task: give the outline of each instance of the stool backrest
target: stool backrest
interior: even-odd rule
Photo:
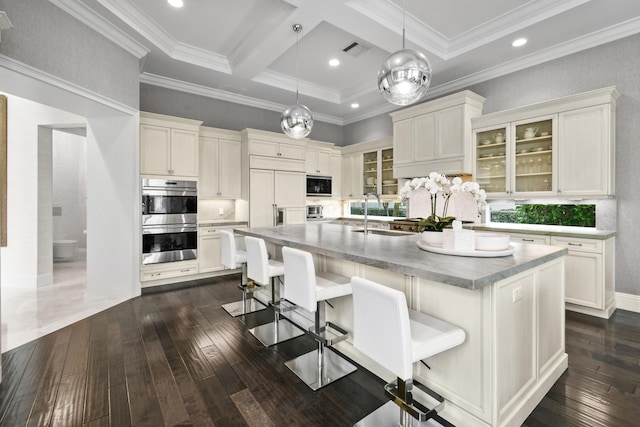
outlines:
[[[268,285],[270,280],[268,273],[268,255],[265,243],[263,239],[247,236],[245,238],[245,243],[247,255],[247,277],[262,285]]]
[[[312,255],[308,252],[288,247],[283,247],[282,252],[284,267],[284,298],[289,301],[311,312],[315,312],[317,308],[317,298],[315,269]]]
[[[221,244],[221,261],[224,266],[230,269],[234,269],[238,268],[236,256],[236,247],[234,235],[233,233],[225,230],[220,230]]]
[[[354,347],[403,380],[411,379],[413,373],[411,348],[411,333],[408,309],[404,293],[369,280],[358,277],[352,277],[351,282],[352,286],[354,319],[353,341]]]

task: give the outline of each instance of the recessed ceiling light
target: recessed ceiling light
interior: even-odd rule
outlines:
[[[337,67],[340,63],[341,62],[337,59],[334,58],[329,60],[329,65],[332,67]]]
[[[352,103],[351,106],[351,108],[359,108],[359,104],[357,103]]]
[[[180,8],[184,6],[183,0],[168,0],[168,3],[172,6],[178,8]]]
[[[524,45],[527,43],[527,39],[525,38],[518,38],[512,42],[512,46],[515,47],[519,47]]]

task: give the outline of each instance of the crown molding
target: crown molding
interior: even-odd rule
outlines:
[[[0,67],[4,68],[30,78],[63,90],[124,113],[131,115],[137,114],[138,110],[127,105],[111,99],[50,74],[1,54],[0,55]]]
[[[52,3],[67,13],[94,30],[139,59],[144,57],[151,51],[121,30],[107,21],[92,10],[82,3],[72,0],[48,0]]]
[[[252,80],[253,81],[292,92],[296,92],[296,83],[299,87],[299,93],[318,99],[336,104],[341,104],[341,99],[340,92],[336,90],[302,80],[298,80],[287,75],[267,70],[263,70],[256,75]]]
[[[286,105],[280,104],[230,92],[211,88],[161,76],[148,73],[144,73],[140,75],[140,83],[150,84],[151,85],[193,94],[248,106],[273,111],[282,112],[286,107]],[[314,120],[344,126],[344,121],[340,118],[333,116],[313,112]]]
[[[125,2],[117,0],[95,0],[128,25],[146,39],[160,49],[171,58],[177,60],[228,74],[231,74],[231,68],[228,61],[224,56],[196,47],[178,42],[169,34],[163,29],[157,25],[134,5],[132,2]],[[59,0],[49,0],[52,1],[61,1]]]

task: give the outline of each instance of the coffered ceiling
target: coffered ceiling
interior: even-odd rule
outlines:
[[[640,32],[640,0],[261,0],[184,0],[184,7],[176,9],[164,0],[49,0],[141,59],[141,82],[278,111],[295,102],[296,82],[299,88],[300,102],[310,108],[317,120],[343,125],[397,109],[383,100],[376,87],[378,67],[388,55],[402,47],[403,7],[407,46],[424,52],[432,64],[433,78],[427,98],[432,98],[492,78]],[[296,22],[304,26],[299,38],[299,59],[296,67],[296,35],[291,28]],[[527,38],[529,43],[519,48],[511,47],[512,41],[521,37]],[[332,67],[327,63],[333,58],[340,60],[340,66]],[[355,48],[344,50],[355,42]]]

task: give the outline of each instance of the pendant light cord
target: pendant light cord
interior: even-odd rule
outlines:
[[[405,47],[405,10],[406,12],[405,4],[405,0],[403,0],[403,4],[402,25],[403,28],[402,33],[402,48],[404,51]]]
[[[301,26],[296,32],[296,105],[300,104],[299,103],[299,31],[301,31]]]

